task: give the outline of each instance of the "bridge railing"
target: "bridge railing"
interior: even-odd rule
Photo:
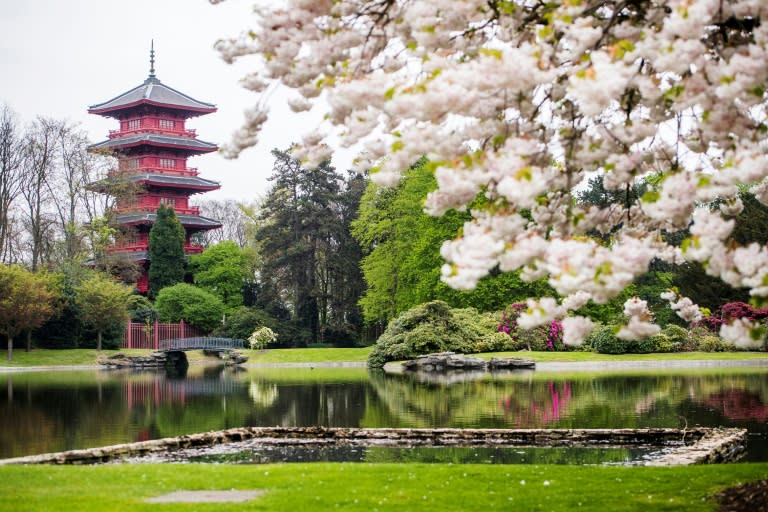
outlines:
[[[241,340],[228,338],[206,337],[188,337],[180,338],[161,340],[157,349],[161,351],[186,350],[202,350],[233,349],[244,348],[244,342]]]

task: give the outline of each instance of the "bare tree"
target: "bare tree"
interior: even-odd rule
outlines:
[[[258,202],[246,203],[233,200],[205,200],[198,202],[202,215],[218,220],[222,223],[222,228],[201,233],[198,237],[199,242],[206,247],[227,240],[234,241],[241,248],[252,245],[254,239],[255,227],[257,223]]]
[[[20,189],[22,173],[22,137],[19,130],[17,116],[6,104],[0,108],[0,263],[10,263],[14,261],[14,252],[15,228],[12,209],[14,201],[20,193]]]
[[[48,258],[53,239],[52,235],[53,217],[47,210],[51,199],[49,184],[55,164],[57,143],[65,126],[63,122],[45,118],[39,117],[29,127],[24,140],[24,175],[21,188],[21,194],[25,200],[25,226],[28,237],[27,242],[30,258],[30,268],[34,271]]]

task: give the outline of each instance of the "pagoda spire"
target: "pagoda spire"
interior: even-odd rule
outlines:
[[[149,79],[152,79],[156,78],[154,63],[155,65],[155,58],[154,43],[152,38],[151,43],[150,58],[150,62]]]

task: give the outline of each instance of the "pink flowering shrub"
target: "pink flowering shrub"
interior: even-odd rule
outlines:
[[[538,326],[531,329],[522,329],[519,325],[519,320],[520,316],[528,307],[526,303],[513,303],[503,312],[501,321],[497,327],[497,331],[503,333],[507,334],[512,338],[514,342],[519,342],[529,350],[537,350],[544,349],[552,351],[565,349],[563,342],[563,328],[562,323],[558,320],[552,320],[548,326]]]
[[[745,319],[753,322],[763,320],[768,318],[768,308],[755,308],[749,304],[742,302],[731,302],[723,305],[713,314],[704,318],[694,325],[703,326],[714,332],[718,332],[723,324],[727,324],[736,319]]]

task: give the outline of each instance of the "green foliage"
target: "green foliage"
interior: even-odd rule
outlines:
[[[103,333],[110,328],[114,329],[116,324],[121,326],[129,319],[129,307],[133,297],[133,290],[125,285],[115,282],[111,277],[98,273],[83,282],[77,287],[75,300],[79,310],[81,319],[84,324],[93,327],[97,335],[97,350],[101,350]]]
[[[547,351],[547,337],[549,332],[549,328],[548,324],[543,326],[538,326],[527,330],[518,328],[516,331],[517,337],[517,343],[523,348],[534,351]]]
[[[186,283],[181,283],[161,289],[158,295],[155,304],[160,320],[164,322],[177,322],[181,320],[209,332],[220,324],[225,311],[224,305],[218,297],[206,291]]]
[[[607,354],[622,354],[627,352],[627,342],[617,337],[613,325],[601,325],[593,329],[593,330],[587,338],[586,342],[595,352]]]
[[[235,308],[243,304],[242,290],[249,278],[253,278],[255,253],[251,250],[241,248],[235,242],[227,240],[206,248],[203,253],[190,257],[190,269],[193,275],[194,283],[199,287],[217,295],[228,308]]]
[[[158,318],[157,312],[152,302],[148,298],[138,295],[133,297],[133,300],[130,305],[129,310],[130,319],[135,322],[151,322]]]
[[[451,351],[462,353],[473,353],[476,347],[483,337],[495,331],[495,325],[472,309],[456,310],[452,309],[443,301],[432,301],[406,311],[390,322],[386,330],[378,340],[368,358],[368,365],[372,368],[379,368],[389,361],[413,358],[419,355],[436,352]]]
[[[403,173],[403,177],[398,187],[385,189],[370,182],[361,200],[358,219],[353,223],[353,234],[360,243],[365,254],[362,263],[362,271],[368,286],[360,302],[366,322],[372,325],[383,325],[400,313],[419,304],[439,299],[454,307],[474,307],[481,311],[499,311],[511,302],[531,296],[552,295],[552,290],[543,282],[528,283],[521,280],[518,273],[501,273],[496,271],[480,281],[475,289],[470,291],[459,291],[451,289],[440,280],[440,269],[444,262],[439,252],[443,241],[452,239],[470,217],[468,212],[450,211],[440,217],[431,217],[423,211],[426,195],[435,190],[434,165],[423,159]]]
[[[484,335],[475,343],[474,352],[478,353],[487,352],[517,351],[525,347],[520,342],[515,340],[507,334],[502,332],[491,332]]]
[[[186,234],[185,230],[176,216],[173,208],[161,204],[157,211],[156,219],[150,230],[149,237],[149,252],[150,264],[148,276],[149,280],[149,297],[156,297],[163,288],[184,281],[186,259],[184,249]]]
[[[706,335],[698,338],[698,350],[705,352],[722,352],[731,351],[735,349],[733,345],[726,342],[718,336],[714,335]]]
[[[661,332],[654,335],[649,338],[653,346],[652,352],[664,353],[668,353],[675,352],[679,350],[680,346],[679,344],[674,344],[667,335]]]
[[[678,344],[682,347],[688,346],[690,339],[690,335],[689,331],[685,328],[674,324],[668,324],[661,332],[668,337],[671,343]]]
[[[75,300],[76,294],[76,288],[93,274],[93,270],[86,268],[77,261],[67,261],[61,265],[55,273],[51,274],[51,284],[55,290],[54,311],[53,315],[34,332],[35,346],[43,348],[76,348],[80,345],[84,327],[80,317],[80,312]]]
[[[269,327],[273,330],[277,330],[278,321],[261,309],[244,307],[240,307],[226,315],[224,323],[216,327],[212,334],[215,336],[246,340],[253,331],[263,326]]]
[[[51,317],[54,311],[53,304],[55,295],[51,281],[46,275],[32,273],[16,265],[6,266],[0,264],[0,334],[4,334],[8,339],[7,352],[7,359],[12,360],[13,344],[13,338],[24,331],[30,331],[38,327]]]
[[[283,301],[291,316],[297,344],[322,342],[324,334],[339,333],[358,338],[362,320],[357,301],[364,287],[359,266],[361,255],[359,246],[350,234],[350,224],[356,212],[363,185],[360,176],[351,176],[345,181],[326,160],[314,169],[306,169],[286,151],[272,150],[275,161],[271,180],[273,185],[262,206],[260,217],[261,224],[256,234],[259,252],[262,260],[260,292],[270,297],[254,298],[266,309],[268,304]],[[281,340],[285,329],[281,328]]]

